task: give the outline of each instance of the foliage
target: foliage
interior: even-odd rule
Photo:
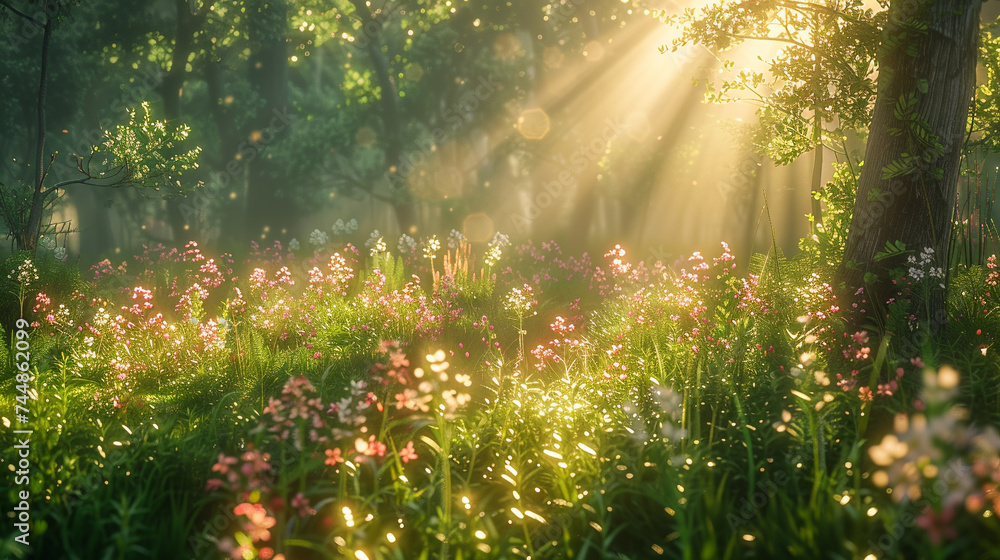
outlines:
[[[141,116],[136,109],[128,111],[129,117],[127,123],[119,125],[105,134],[100,147],[95,146],[91,156],[107,155],[103,161],[115,171],[104,171],[96,176],[88,174],[95,179],[114,177],[116,182],[138,188],[151,188],[158,191],[163,186],[174,192],[181,186],[180,177],[184,172],[198,167],[198,157],[201,151],[199,146],[184,150],[190,130],[188,126],[172,124],[151,119],[149,103],[143,101]]]
[[[697,9],[691,8],[677,15],[662,11],[660,16],[670,25],[681,29],[681,36],[674,40],[670,48],[675,49],[690,44],[701,44],[720,57],[743,43],[777,44],[779,48],[773,56],[765,60],[766,71],[744,68],[737,71],[734,61],[724,60],[724,70],[735,74],[731,80],[707,84],[706,100],[714,102],[749,101],[759,105],[760,126],[754,140],[755,148],[780,164],[786,164],[821,143],[835,150],[840,150],[849,134],[867,130],[875,97],[876,58],[881,31],[886,23],[885,3],[880,3],[881,10],[868,9],[861,0],[828,3],[785,1],[737,1],[721,0]]]
[[[810,217],[812,234],[800,240],[799,249],[817,265],[826,270],[835,270],[842,262],[854,208],[858,179],[863,162],[853,166],[846,164],[834,164],[834,173],[831,181],[827,183],[824,189],[813,194],[823,204],[824,216],[822,223],[816,223],[815,218]]]
[[[960,402],[980,426],[997,426],[1000,418],[996,387],[996,262],[955,272],[951,338],[922,345],[886,337],[874,348],[867,332],[844,332],[847,316],[815,265],[837,250],[834,235],[799,258],[757,255],[742,278],[727,247],[717,256],[692,255],[679,270],[630,262],[625,248],[613,247],[600,261],[563,257],[555,244],[513,246],[487,255],[495,272],[482,277],[466,243],[455,237],[450,248],[414,239],[410,258],[398,259],[383,244],[365,268],[357,248],[291,253],[279,244],[254,250],[241,262],[228,255],[207,256],[196,244],[173,250],[153,246],[120,266],[99,262],[83,284],[30,284],[35,322],[31,342],[38,399],[32,406],[39,477],[31,479],[33,497],[49,490],[51,498],[35,512],[38,551],[62,557],[368,557],[563,558],[672,557],[865,556],[900,557],[958,555],[1000,541],[993,502],[996,450],[978,434],[972,447],[935,447],[937,471],[961,464],[975,470],[975,485],[955,484],[935,495],[935,471],[915,458],[930,506],[900,497],[905,463],[884,463],[885,452],[909,462],[900,435],[867,450],[868,417],[908,414],[911,429],[937,413],[921,375],[928,364],[953,363],[968,372],[966,382],[933,403]],[[904,272],[906,297],[918,298],[933,275],[920,259]],[[890,309],[889,327],[923,332],[923,323]],[[435,253],[442,266],[432,269],[420,245]],[[103,532],[92,531],[87,519],[102,519]],[[918,520],[897,533],[899,518]],[[21,554],[8,533],[5,550]]]

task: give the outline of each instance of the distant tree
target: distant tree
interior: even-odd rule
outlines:
[[[187,127],[150,119],[149,104],[142,104],[142,114],[131,109],[127,123],[103,132],[99,144],[91,146],[87,154],[74,154],[77,176],[52,183],[48,182],[49,172],[56,158],[56,153],[47,154],[45,147],[47,134],[46,109],[52,34],[54,29],[72,3],[53,0],[32,8],[18,9],[6,0],[0,0],[0,8],[23,20],[25,24],[42,29],[41,53],[36,111],[35,177],[31,184],[0,185],[0,213],[18,249],[35,252],[44,226],[47,211],[59,193],[70,187],[87,185],[108,188],[134,187],[141,189],[175,191],[180,189],[179,175],[184,171],[196,167],[200,148],[184,149],[189,131]]]

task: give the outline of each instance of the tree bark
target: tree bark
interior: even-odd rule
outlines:
[[[251,43],[251,55],[248,62],[250,84],[263,101],[255,116],[248,146],[253,156],[241,153],[249,167],[246,214],[243,230],[248,240],[257,240],[280,235],[292,221],[292,206],[288,198],[279,195],[283,179],[279,166],[268,158],[267,148],[288,134],[288,124],[283,124],[270,128],[277,114],[286,114],[288,105],[288,60],[287,27],[288,7],[287,0],[255,0],[248,3],[249,39]]]
[[[37,101],[37,117],[38,134],[36,146],[36,179],[26,231],[18,239],[18,249],[35,252],[41,232],[45,197],[43,191],[45,175],[45,155],[46,123],[45,106],[46,102],[49,52],[54,17],[50,16],[45,22],[42,43],[39,85],[39,91]]]
[[[188,0],[175,0],[176,18],[176,31],[171,59],[171,66],[160,87],[160,92],[163,102],[166,119],[175,120],[181,118],[181,97],[186,80],[188,59],[194,48],[194,35],[199,29],[204,16],[192,14]],[[166,198],[167,222],[170,227],[174,243],[179,245],[191,239],[196,239],[197,224],[188,223],[181,209],[181,198]]]
[[[404,128],[400,110],[398,89],[393,78],[389,57],[383,54],[381,32],[387,23],[387,19],[375,20],[375,16],[363,0],[350,0],[364,29],[364,33],[368,34],[365,50],[373,66],[374,73],[381,91],[380,100],[385,140],[385,156],[389,166],[390,190],[398,226],[403,233],[412,232],[417,225],[413,198],[406,175],[400,172],[405,165],[409,167],[409,162],[405,160],[403,150]],[[374,20],[376,25],[370,27],[366,24]]]
[[[849,302],[857,289],[865,284],[866,273],[877,274],[877,281],[870,277],[866,287],[866,300],[879,311],[897,292],[887,273],[891,268],[906,266],[906,254],[876,262],[874,257],[890,242],[902,241],[908,250],[919,251],[927,247],[935,248],[936,264],[947,270],[951,220],[970,103],[974,90],[981,0],[911,0],[890,4],[890,19],[879,58],[878,91],[840,277],[842,292]],[[944,291],[935,287],[925,310],[935,332],[943,326]],[[922,121],[940,144],[937,150],[918,143],[911,132],[915,121]],[[900,162],[907,154],[923,158],[909,171],[890,178],[884,170],[888,165]],[[914,95],[918,96],[911,122],[901,118],[898,105],[903,98]],[[926,30],[917,33],[908,23],[926,25]]]

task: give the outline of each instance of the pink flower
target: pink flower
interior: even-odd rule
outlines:
[[[873,397],[871,389],[868,387],[861,387],[859,390],[859,397],[862,402],[871,402]]]
[[[386,445],[375,440],[375,436],[371,435],[366,443],[365,439],[357,438],[355,442],[355,448],[357,452],[362,454],[365,456],[374,456],[383,457],[386,450]]]
[[[214,478],[207,481],[205,489],[208,493],[219,489],[223,487],[223,480],[216,478]]]
[[[336,448],[332,450],[326,450],[325,453],[327,457],[324,464],[331,466],[335,466],[339,463],[344,463],[340,448]]]
[[[407,445],[407,446],[400,450],[399,453],[400,459],[404,462],[402,463],[407,463],[412,460],[416,460],[418,457],[415,451],[412,440]]]
[[[949,540],[957,537],[957,530],[951,523],[955,515],[954,508],[948,508],[938,513],[933,511],[933,509],[928,505],[917,519],[916,524],[925,530],[932,543],[936,546],[940,544],[945,539]]]
[[[248,523],[243,524],[243,530],[253,542],[264,541],[270,540],[270,534],[269,529],[276,524],[276,519],[267,515],[267,512],[261,504],[249,503],[244,502],[238,505],[233,509],[234,514],[248,517]]]
[[[301,493],[297,493],[295,497],[292,498],[291,504],[292,508],[298,509],[299,516],[304,518],[307,515],[312,515],[317,512],[309,506],[309,500]]]

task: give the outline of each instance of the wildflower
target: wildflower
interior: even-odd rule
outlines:
[[[310,234],[309,243],[314,246],[321,247],[325,245],[329,240],[328,234],[324,231],[318,229],[314,229]]]
[[[326,457],[327,457],[324,463],[329,466],[335,466],[339,463],[343,463],[344,461],[341,450],[340,448],[336,448],[332,450],[327,449],[325,452]]]
[[[244,502],[236,506],[233,511],[235,515],[242,515],[248,517],[248,523],[243,525],[243,530],[253,542],[264,541],[270,540],[271,536],[269,529],[276,524],[276,519],[267,515],[267,512],[261,504],[249,503]]]
[[[464,237],[462,233],[454,229],[452,229],[448,237],[448,245],[449,249],[453,250],[458,248],[461,243],[464,239]]]
[[[533,290],[530,285],[524,284],[522,288],[512,288],[507,297],[507,303],[506,308],[512,311],[519,316],[524,316],[538,303],[534,298]]]
[[[402,448],[399,452],[399,456],[403,463],[407,463],[412,460],[416,460],[418,457],[416,453],[412,441],[409,441],[406,447]]]
[[[484,259],[487,265],[492,267],[498,262],[502,255],[504,250],[510,243],[508,236],[497,231],[488,245],[487,251]]]
[[[626,262],[623,260],[627,252],[619,245],[614,245],[616,246],[603,256],[612,258],[611,265],[611,271],[614,276],[618,276],[627,274],[631,268],[631,264]]]
[[[251,273],[249,279],[251,283],[258,287],[259,287],[267,281],[267,274],[265,270],[260,268],[255,268]]]
[[[428,239],[424,246],[424,257],[430,259],[436,258],[436,253],[440,250],[441,246],[440,242],[435,235]]]
[[[298,510],[299,516],[303,518],[309,515],[313,515],[317,512],[310,507],[309,499],[304,496],[300,491],[293,498],[291,502],[291,507]]]
[[[400,237],[397,245],[398,251],[402,254],[409,254],[413,253],[416,249],[417,244],[414,238],[404,233]]]
[[[375,436],[371,435],[367,441],[358,437],[355,442],[355,448],[357,452],[362,454],[365,456],[372,456],[383,457],[387,448],[384,443],[376,441]]]
[[[931,541],[935,546],[939,545],[944,540],[948,540],[955,539],[958,535],[956,527],[952,524],[955,514],[954,508],[947,508],[940,512],[935,512],[929,504],[924,509],[916,521],[917,526],[921,527],[927,534]]]
[[[370,250],[370,256],[374,257],[379,254],[387,252],[387,246],[383,238],[379,236],[378,240],[373,243]]]
[[[8,274],[8,278],[17,282],[22,285],[22,287],[27,288],[30,284],[39,279],[37,268],[33,264],[31,259],[25,259],[17,268]]]
[[[353,218],[345,223],[342,219],[338,219],[334,225],[332,230],[335,235],[344,234],[349,234],[355,232],[358,228],[358,224],[357,219]]]

